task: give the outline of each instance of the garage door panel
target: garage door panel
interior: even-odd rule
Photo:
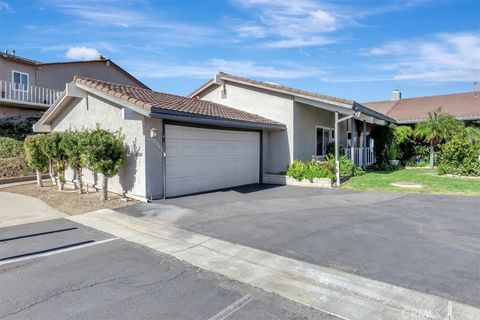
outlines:
[[[256,132],[225,130],[197,128],[171,125],[166,125],[166,139],[167,161],[166,166],[167,196],[175,196],[206,191],[259,182],[260,133]]]

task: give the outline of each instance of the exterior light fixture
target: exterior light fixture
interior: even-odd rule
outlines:
[[[158,130],[155,128],[151,128],[149,132],[150,134],[150,138],[155,139],[153,138],[157,138],[158,134]]]

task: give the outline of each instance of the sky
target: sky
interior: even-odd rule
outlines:
[[[449,93],[473,91],[473,81],[480,80],[480,0],[338,0],[334,1],[320,0],[165,0],[161,1],[135,0],[0,0],[0,50],[16,50],[17,55],[46,62],[92,59],[101,54],[118,64],[156,91],[185,95],[193,91],[221,71],[258,80],[268,81],[301,89],[363,102],[389,99],[393,89],[400,89],[404,98]]]

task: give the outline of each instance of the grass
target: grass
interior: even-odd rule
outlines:
[[[480,195],[480,179],[474,179],[466,177],[455,177],[439,176],[436,169],[421,168],[423,169],[405,170],[368,172],[362,176],[354,177],[342,185],[342,188],[362,190],[378,190],[408,192],[433,193],[472,195]],[[392,186],[391,183],[412,183],[422,185],[421,189],[410,189]]]

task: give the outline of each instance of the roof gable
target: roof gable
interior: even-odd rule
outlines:
[[[194,117],[199,118],[207,118],[213,120],[223,120],[240,123],[261,125],[261,126],[281,129],[285,128],[285,125],[276,121],[265,118],[258,115],[242,111],[226,106],[208,101],[157,92],[147,89],[97,80],[84,77],[75,77],[73,83],[77,85],[81,88],[86,88],[101,93],[105,94],[110,97],[118,99],[144,111],[146,115],[150,116],[177,115]],[[64,93],[47,112],[43,116],[38,123],[45,124],[55,109],[60,107],[65,94]]]

